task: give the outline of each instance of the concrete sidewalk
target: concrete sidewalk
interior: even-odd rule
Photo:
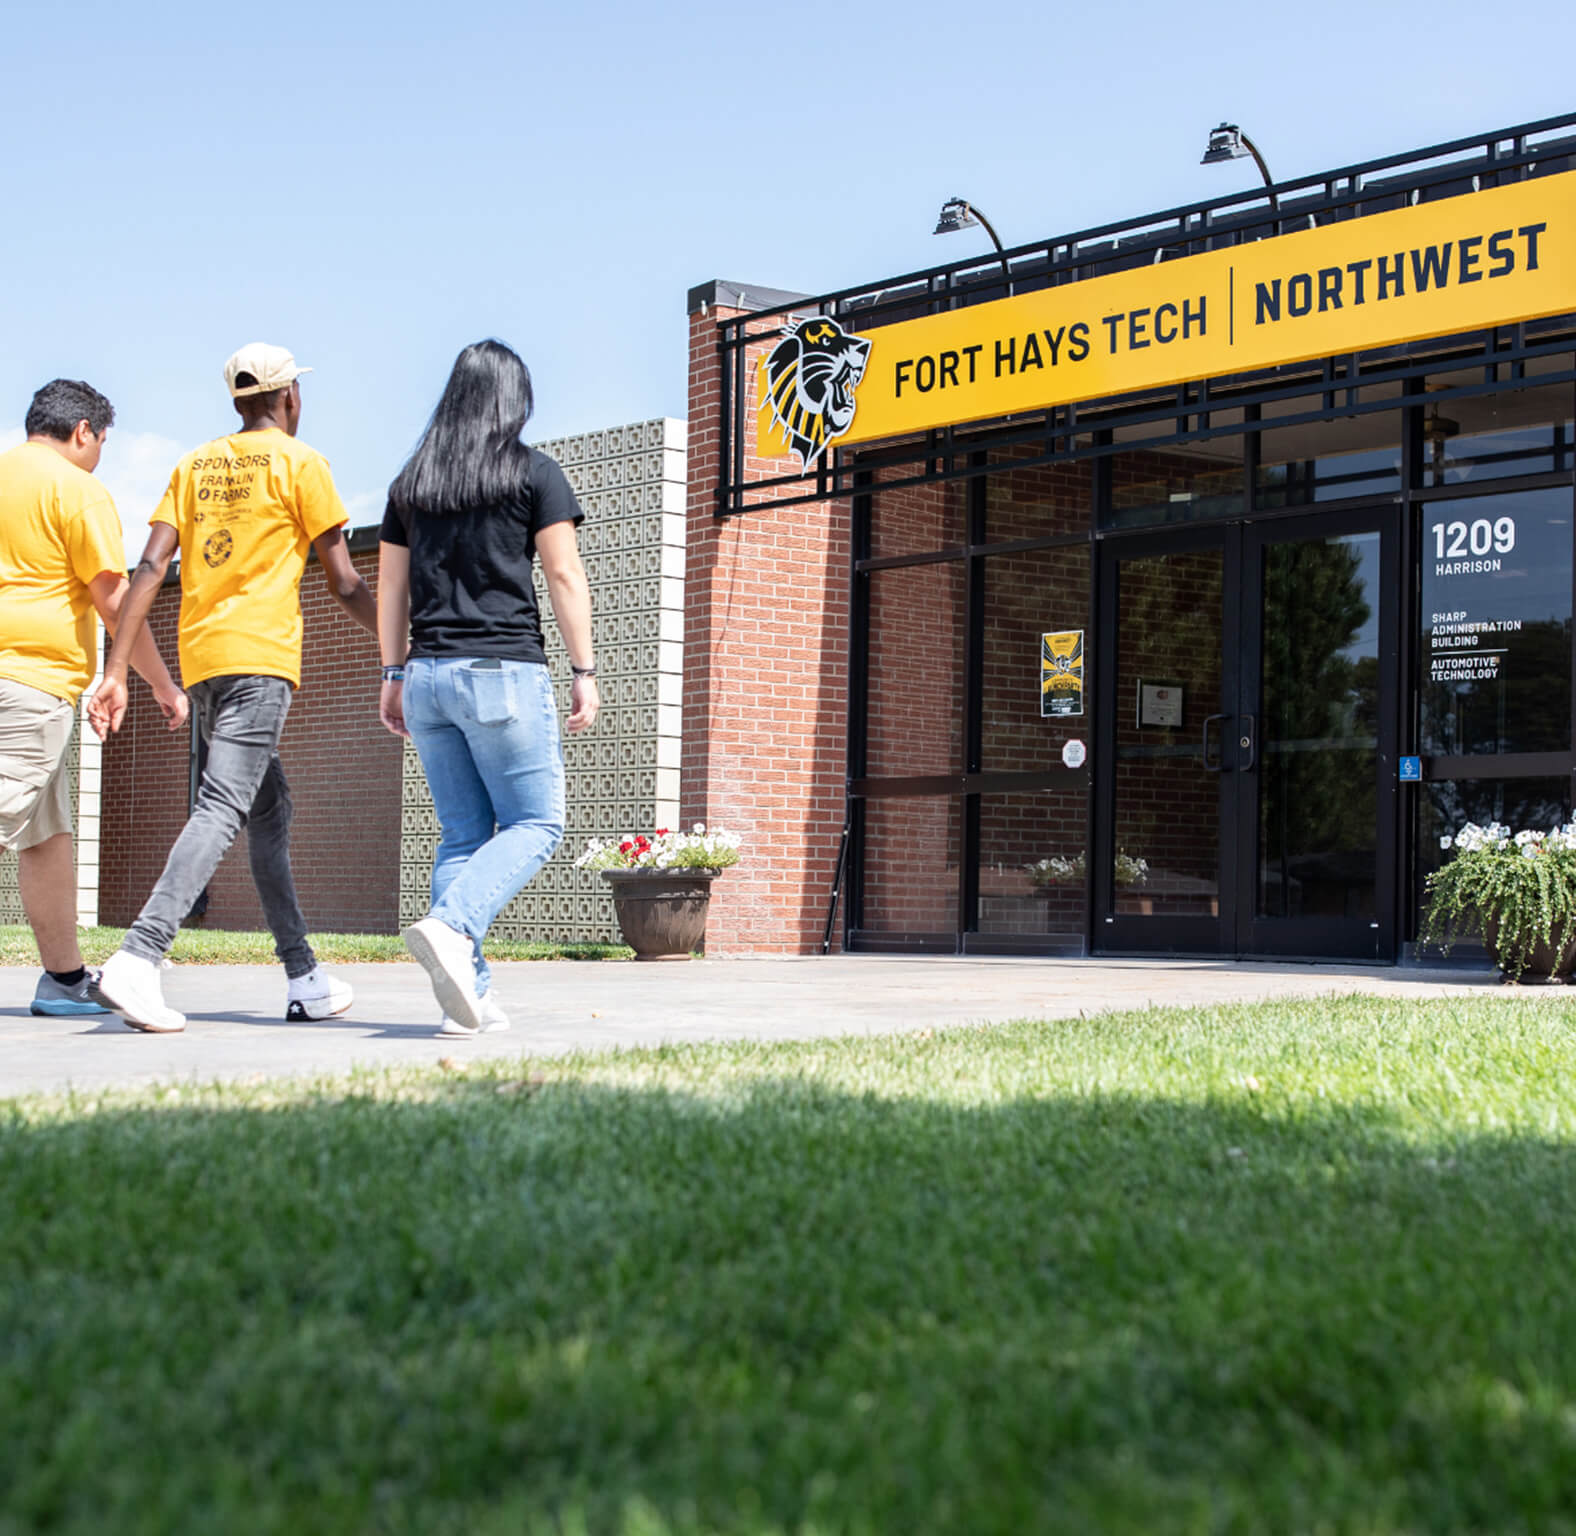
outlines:
[[[429,1065],[444,1057],[545,1056],[576,1050],[722,1040],[778,1041],[836,1035],[874,1035],[1027,1017],[1056,1017],[1165,1004],[1196,1005],[1360,993],[1405,1000],[1493,991],[1497,972],[1195,961],[994,959],[851,956],[825,958],[693,961],[667,964],[546,962],[495,964],[495,992],[514,1022],[510,1031],[465,1041],[436,1038],[437,1013],[424,972],[412,964],[367,964],[332,968],[357,989],[356,1005],[342,1018],[308,1026],[284,1023],[284,973],[265,966],[184,966],[165,971],[166,1000],[190,1016],[186,1034],[154,1037],[131,1031],[114,1015],[64,1020],[31,1017],[27,1010],[38,972],[0,967],[0,1098],[41,1091],[303,1074],[341,1074],[354,1068]]]

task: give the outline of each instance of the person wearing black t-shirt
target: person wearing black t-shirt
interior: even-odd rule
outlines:
[[[513,350],[491,339],[463,349],[421,442],[391,485],[380,535],[378,614],[383,667],[380,715],[387,728],[414,741],[432,794],[441,828],[428,914],[404,931],[405,943],[427,971],[444,1014],[440,1034],[467,1036],[508,1027],[508,1018],[491,998],[482,941],[497,913],[544,865],[564,835],[564,773],[557,712],[532,579],[533,559],[540,559],[556,621],[568,650],[573,676],[568,731],[588,729],[598,710],[589,589],[574,533],[584,515],[559,465],[520,440],[533,403],[529,371]]]

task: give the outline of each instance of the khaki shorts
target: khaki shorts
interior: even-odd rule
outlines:
[[[0,677],[0,847],[22,849],[32,848],[54,836],[73,831],[66,757],[76,721],[75,707],[59,698],[8,678]]]

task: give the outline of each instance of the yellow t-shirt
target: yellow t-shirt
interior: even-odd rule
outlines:
[[[303,628],[298,589],[313,539],[349,520],[324,457],[277,428],[217,438],[181,460],[150,522],[172,525],[179,537],[183,597],[179,625],[179,654],[183,685],[222,675],[267,675],[299,684]]]
[[[124,578],[127,563],[120,521],[108,490],[95,478],[43,443],[25,442],[0,455],[0,675],[73,703],[95,674],[95,617],[89,582],[105,571]]]

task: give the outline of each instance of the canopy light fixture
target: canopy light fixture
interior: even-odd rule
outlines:
[[[1008,291],[1011,292],[1011,272],[1003,246],[993,226],[980,210],[961,197],[952,197],[943,204],[933,233],[938,235],[951,233],[974,227],[982,227],[990,237],[1000,258],[1003,271],[1008,280]]]
[[[975,207],[962,197],[952,197],[943,204],[933,233],[938,235],[956,232],[973,227],[983,227],[991,238],[998,252],[1003,253],[1002,244],[989,220]]]
[[[1273,187],[1273,181],[1264,159],[1253,142],[1237,125],[1223,122],[1210,133],[1206,150],[1200,164],[1217,164],[1241,158],[1251,157],[1257,165],[1266,187]]]

